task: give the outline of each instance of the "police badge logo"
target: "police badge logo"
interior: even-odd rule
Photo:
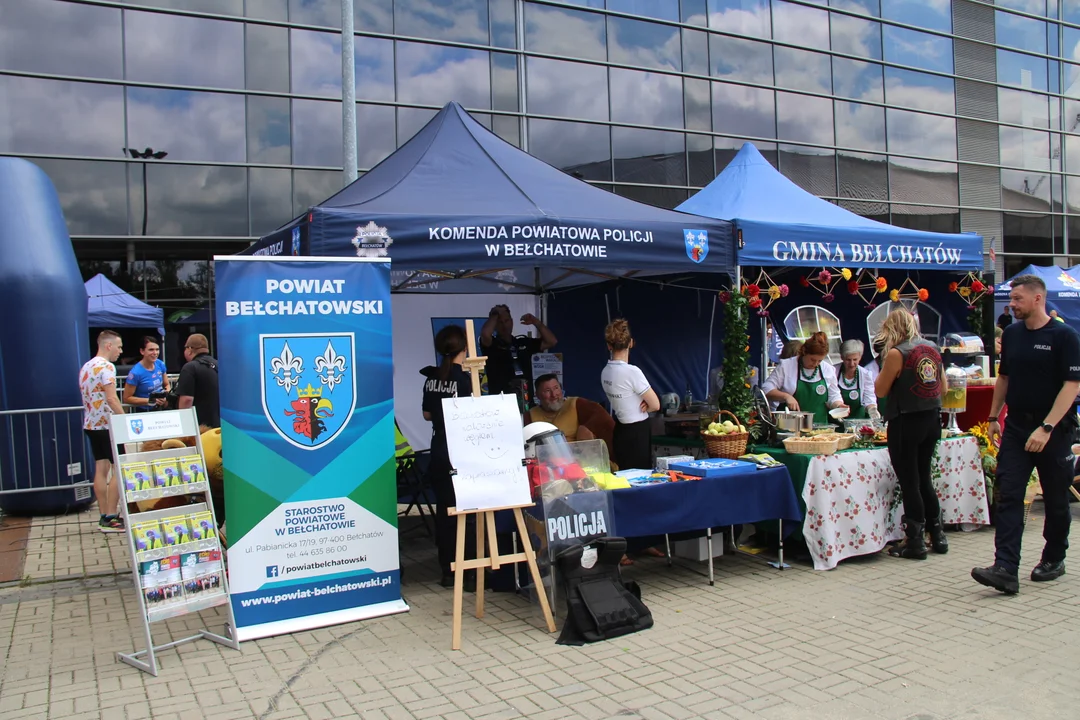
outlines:
[[[388,256],[388,248],[393,242],[385,227],[377,226],[373,220],[366,225],[357,227],[356,233],[351,242],[356,248],[357,257],[368,257],[375,258]]]
[[[352,416],[356,400],[354,373],[355,339],[352,333],[328,334],[260,335],[261,396],[265,415],[280,436],[294,446],[308,451],[328,445],[344,430]]]
[[[709,252],[708,241],[708,231],[697,229],[683,229],[686,252],[688,256],[693,262],[698,263],[703,262]]]
[[[144,423],[142,419],[131,419],[130,423],[130,427],[132,434],[136,435],[140,435],[144,430]]]

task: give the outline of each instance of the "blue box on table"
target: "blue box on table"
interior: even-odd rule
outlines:
[[[757,466],[750,462],[717,458],[711,458],[671,464],[669,469],[683,474],[707,478],[721,477],[733,474],[746,473],[756,470]]]

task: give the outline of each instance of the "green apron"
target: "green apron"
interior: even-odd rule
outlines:
[[[868,417],[866,409],[862,404],[861,399],[861,374],[857,368],[854,380],[854,384],[850,387],[844,384],[846,381],[843,376],[843,370],[841,369],[838,374],[838,383],[842,399],[846,405],[850,408],[850,414],[847,416],[851,419],[863,419]]]
[[[798,404],[801,411],[814,412],[814,424],[828,424],[829,420],[827,404],[828,404],[828,390],[820,367],[815,370],[817,381],[808,381],[804,379],[802,367],[797,365],[799,376],[794,397]]]

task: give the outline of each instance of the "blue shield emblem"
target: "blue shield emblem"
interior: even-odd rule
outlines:
[[[686,252],[688,256],[693,262],[698,263],[703,262],[707,255],[709,250],[708,243],[708,232],[700,229],[683,229]]]
[[[144,423],[142,419],[132,419],[130,422],[130,427],[133,434],[139,435],[143,432],[144,428]]]
[[[291,235],[291,250],[290,254],[293,256],[300,256],[300,246],[301,232],[299,227],[293,227]]]
[[[281,437],[296,447],[311,450],[327,445],[339,435],[352,417],[356,399],[355,370],[355,342],[353,333],[323,334],[292,334],[260,334],[260,358],[262,399],[265,415]]]

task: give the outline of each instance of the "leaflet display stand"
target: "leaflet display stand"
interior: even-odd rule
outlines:
[[[111,416],[110,429],[115,481],[120,483],[120,508],[124,520],[146,649],[128,654],[117,652],[117,659],[154,676],[158,675],[156,652],[202,638],[239,650],[233,631],[235,623],[229,597],[227,580],[195,409],[187,409]],[[226,606],[227,622],[224,636],[202,629],[195,635],[157,646],[152,643],[151,623],[192,613],[220,605]],[[143,452],[119,452],[133,443],[194,436],[196,446]],[[188,503],[183,506],[129,514],[128,503],[168,497],[185,497]]]

